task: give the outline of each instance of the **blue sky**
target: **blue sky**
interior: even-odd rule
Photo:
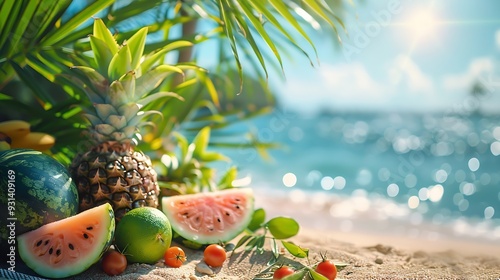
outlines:
[[[480,101],[483,110],[500,112],[500,1],[489,0],[485,1],[451,0],[431,1],[427,0],[413,1],[386,0],[382,1],[354,1],[355,5],[347,10],[346,17],[348,36],[342,35],[343,46],[337,47],[325,34],[311,35],[318,49],[320,65],[312,68],[307,60],[299,54],[284,62],[286,81],[282,81],[273,74],[269,81],[283,106],[309,113],[325,108],[332,110],[393,110],[420,111],[424,110],[465,111],[472,101],[469,94],[473,81],[481,81],[487,90],[487,94]],[[322,32],[331,32],[326,26]]]

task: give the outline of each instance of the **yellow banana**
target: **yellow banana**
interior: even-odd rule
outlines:
[[[27,122],[20,120],[12,120],[8,121],[0,122],[0,132],[2,132],[8,135],[12,140],[20,138],[25,136],[30,133],[30,124]]]
[[[28,148],[41,151],[47,150],[51,148],[55,143],[55,138],[50,135],[43,133],[35,132],[31,132],[23,137],[12,141],[11,148]]]

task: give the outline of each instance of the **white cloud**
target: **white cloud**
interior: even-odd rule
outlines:
[[[281,105],[299,110],[305,113],[313,113],[323,109],[360,109],[373,108],[373,105],[382,105],[386,102],[388,97],[384,94],[388,90],[385,86],[374,79],[362,63],[343,63],[341,64],[323,64],[317,69],[307,73],[303,72],[292,78],[289,76],[287,80],[279,90],[281,97]]]
[[[283,95],[282,105],[298,108],[307,113],[314,112],[323,108],[369,110],[373,109],[402,108],[412,109],[422,101],[422,94],[426,94],[426,99],[430,100],[434,98],[434,84],[431,78],[421,71],[418,65],[407,56],[399,55],[390,65],[389,69],[379,65],[379,69],[368,69],[363,63],[357,62],[334,64],[324,64],[315,72],[301,75],[288,80],[280,89]],[[380,73],[373,72],[380,71]]]
[[[494,62],[489,58],[483,58],[474,59],[470,64],[466,72],[461,73],[457,74],[446,75],[443,79],[443,85],[444,89],[451,91],[460,91],[469,90],[474,83],[475,82],[480,79],[485,79],[491,76],[494,71]]]
[[[426,75],[421,71],[419,67],[409,56],[404,55],[400,55],[396,57],[396,58],[392,66],[389,71],[389,76],[391,83],[395,86],[402,86],[404,90],[415,93],[432,93],[434,88],[431,78]]]
[[[386,91],[383,85],[374,80],[368,72],[363,64],[359,63],[351,63],[347,64],[327,65],[321,67],[319,74],[326,87],[338,97],[348,97],[354,99],[359,99],[379,97]]]

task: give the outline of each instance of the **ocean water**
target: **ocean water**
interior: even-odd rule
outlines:
[[[425,224],[447,230],[452,234],[463,235],[496,241],[500,239],[500,115],[486,116],[479,114],[464,115],[439,113],[358,113],[321,114],[307,117],[278,110],[272,114],[255,119],[246,124],[260,140],[281,143],[284,147],[270,151],[271,161],[262,160],[256,150],[242,149],[221,150],[239,167],[241,176],[248,176],[253,187],[271,194],[286,195],[294,202],[305,207],[320,208],[331,218],[346,221],[339,229],[352,230],[355,219],[363,216],[363,221],[395,220],[407,224],[409,228]]]

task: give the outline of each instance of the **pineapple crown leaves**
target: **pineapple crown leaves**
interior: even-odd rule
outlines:
[[[165,176],[169,182],[173,182],[188,183],[193,186],[214,188],[218,189],[232,187],[231,183],[236,177],[236,169],[232,168],[224,175],[218,183],[214,182],[215,173],[215,169],[209,166],[209,163],[216,161],[228,161],[228,158],[221,154],[216,152],[210,152],[206,150],[209,142],[210,134],[210,127],[205,127],[200,130],[191,143],[184,136],[177,132],[173,132],[173,136],[176,140],[179,149],[178,153],[173,152],[166,154],[161,157],[161,161],[166,168],[165,172]]]
[[[150,93],[163,82],[166,77],[174,73],[185,74],[181,68],[171,65],[157,64],[168,51],[189,45],[182,41],[168,45],[153,54],[144,56],[144,51],[147,34],[147,27],[142,28],[133,35],[120,46],[110,31],[105,25],[101,19],[95,19],[93,33],[89,38],[94,57],[96,68],[85,66],[74,66],[77,78],[81,80],[82,86],[93,107],[88,109],[84,115],[91,124],[90,134],[98,143],[108,141],[128,142],[135,139],[139,128],[144,125],[151,124],[143,121],[148,116],[161,113],[153,110],[141,111],[144,107],[154,101],[164,97],[173,97],[183,100],[177,93],[163,91]]]

